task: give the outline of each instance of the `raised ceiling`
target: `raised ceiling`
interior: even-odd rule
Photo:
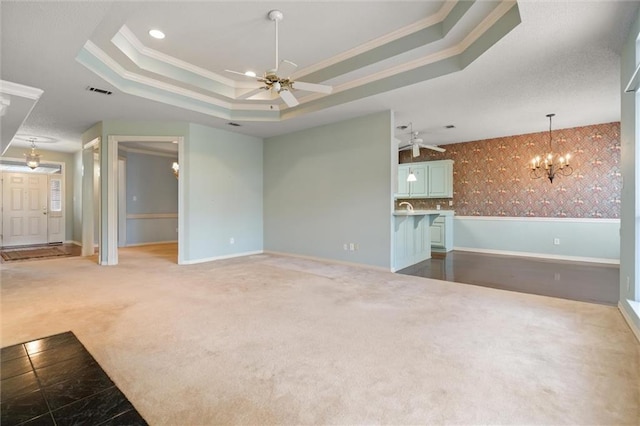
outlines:
[[[292,79],[333,85],[332,94],[319,94],[294,90],[301,104],[291,108],[269,92],[245,99],[241,96],[262,85],[253,79],[228,73],[225,69],[249,70],[262,75],[264,70],[276,69],[275,24],[267,18],[269,11],[257,6],[239,12],[237,5],[216,3],[160,4],[149,10],[140,11],[123,24],[119,14],[112,11],[83,47],[76,59],[120,91],[221,118],[236,121],[280,121],[434,78],[461,70],[520,23],[517,4],[511,1],[450,1],[442,2],[396,4],[392,10],[389,3],[371,4],[341,3],[329,8],[307,3],[283,5],[285,20],[280,22],[281,57],[301,63],[301,68],[292,75]],[[155,43],[148,30],[160,27],[169,37]],[[351,24],[356,18],[369,23],[355,32]],[[312,33],[303,43],[297,35],[304,32]],[[341,42],[328,43],[326,33],[331,28],[331,39]],[[167,22],[167,15],[175,18]],[[150,26],[153,21],[163,23]]]
[[[398,124],[413,122],[414,129],[426,131],[425,143],[442,144],[545,130],[545,113],[556,112],[558,128],[620,120],[619,59],[620,47],[639,5],[634,2],[571,2],[443,1],[245,2],[1,2],[2,79],[43,89],[44,93],[20,132],[27,134],[46,136],[58,142],[46,147],[70,152],[80,148],[80,133],[100,120],[184,120],[265,138],[383,109],[394,109]],[[225,73],[225,69],[264,71],[274,66],[274,25],[265,16],[270,9],[281,9],[286,16],[280,25],[280,57],[300,64],[294,78],[334,85],[334,93],[327,96],[300,92],[301,106],[289,109],[277,99],[257,101],[235,99],[247,86],[246,79]],[[163,41],[150,38],[146,32],[157,27],[168,35]],[[114,91],[109,97],[84,90],[88,85]],[[227,127],[228,120],[238,121],[243,127]],[[456,124],[456,129],[443,131],[446,124]]]

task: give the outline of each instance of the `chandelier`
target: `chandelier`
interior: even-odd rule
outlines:
[[[568,176],[572,174],[573,170],[569,164],[570,156],[569,152],[563,156],[554,153],[552,147],[552,118],[556,115],[552,113],[546,115],[549,119],[549,152],[543,157],[537,156],[531,160],[530,178],[535,179],[546,177],[553,183],[553,179],[558,175],[564,176]]]
[[[30,138],[31,144],[31,151],[25,154],[26,160],[26,165],[32,169],[32,170],[36,168],[40,165],[40,161],[41,155],[36,151],[35,138]]]

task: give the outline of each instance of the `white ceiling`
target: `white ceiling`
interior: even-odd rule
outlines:
[[[280,57],[296,61],[302,69],[436,13],[444,5],[439,1],[414,1],[182,2],[35,2],[1,1],[1,79],[42,89],[44,93],[19,133],[55,139],[45,148],[70,152],[80,149],[80,134],[101,120],[157,120],[188,121],[262,137],[281,134],[385,109],[395,110],[397,124],[413,123],[413,129],[425,131],[425,143],[442,144],[541,131],[548,127],[546,113],[555,112],[554,129],[620,120],[620,96],[619,63],[621,46],[640,3],[634,2],[604,1],[519,1],[518,6],[522,22],[470,65],[458,72],[281,121],[271,122],[244,121],[240,128],[228,127],[227,120],[123,93],[80,64],[75,58],[89,39],[116,57],[121,56],[108,41],[125,24],[145,46],[222,75],[225,68],[260,71],[273,65],[273,23],[264,18],[268,11],[277,7],[286,14],[280,26]],[[408,60],[424,53],[417,49],[387,60],[387,65]],[[145,33],[152,27],[161,28],[168,36],[163,42],[150,39]],[[114,91],[109,97],[85,91],[89,85]],[[359,77],[373,71],[371,66],[350,73]],[[473,8],[488,8],[490,2],[481,1]],[[455,124],[455,130],[443,130],[446,124]],[[16,146],[27,146],[25,141],[15,140]],[[452,40],[464,36],[451,31]]]

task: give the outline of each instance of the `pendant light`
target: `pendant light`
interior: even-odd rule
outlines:
[[[410,161],[412,164],[413,160],[413,157],[418,157],[420,154],[420,150],[419,145],[415,144],[414,144],[411,151]],[[409,170],[409,174],[407,177],[407,182],[416,182],[417,180],[416,176],[415,175],[410,166]],[[410,125],[411,137],[413,140],[413,136],[414,134],[412,128],[412,124],[410,121],[409,125]]]
[[[29,152],[25,154],[26,160],[26,165],[32,169],[32,170],[38,167],[40,164],[41,155],[36,151],[35,138],[30,138],[31,144],[31,148]]]

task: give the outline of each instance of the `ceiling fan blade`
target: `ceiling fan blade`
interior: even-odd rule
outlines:
[[[295,81],[292,87],[295,89],[314,92],[330,94],[332,91],[332,86],[310,83]]]
[[[282,77],[288,78],[293,72],[297,69],[298,65],[291,61],[287,60],[281,60],[276,71],[276,74]]]
[[[290,91],[286,90],[281,90],[279,93],[280,96],[289,107],[294,107],[298,105],[299,105],[299,103],[295,97]]]
[[[414,144],[412,147],[412,155],[413,157],[417,157],[420,156],[420,147],[418,144]]]
[[[445,152],[446,150],[447,149],[436,146],[432,145],[427,145],[421,144],[420,147],[427,149],[433,150],[439,152]]]

